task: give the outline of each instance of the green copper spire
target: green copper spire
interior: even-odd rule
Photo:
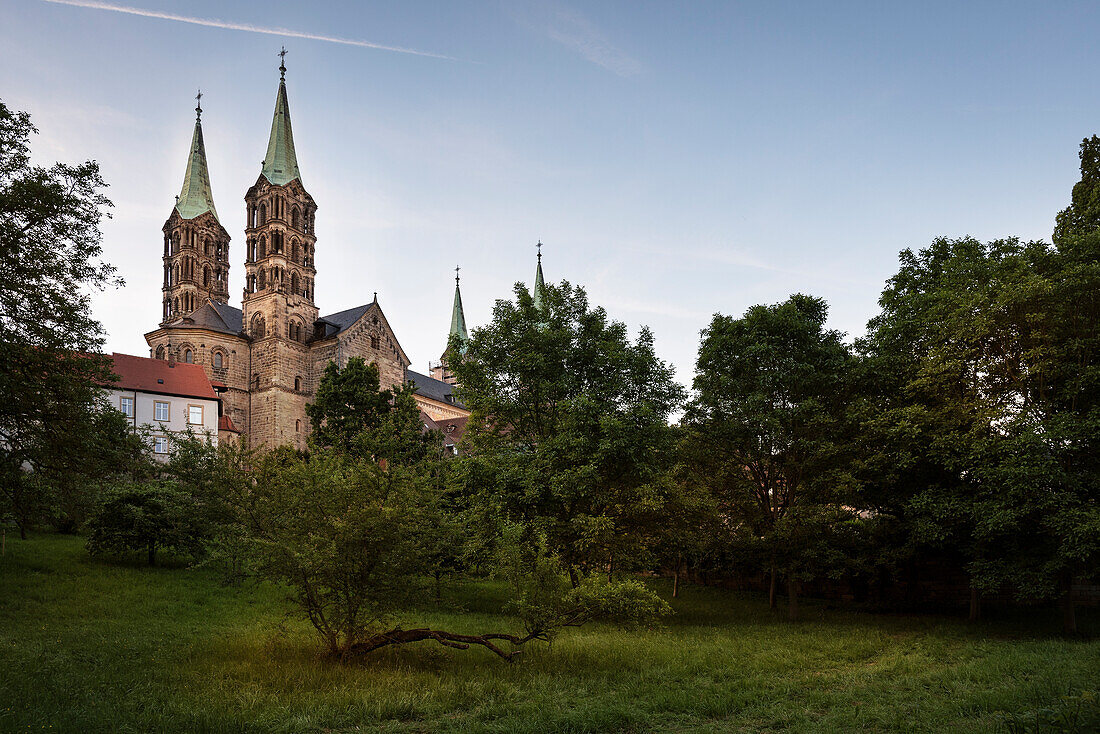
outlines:
[[[457,265],[455,269],[456,275],[456,286],[450,327],[448,341],[449,342],[451,337],[457,337],[462,346],[463,352],[469,337],[465,321],[459,284],[459,272],[460,268]]]
[[[536,309],[542,309],[544,305],[544,288],[545,288],[542,268],[541,265],[541,250],[542,244],[540,240],[537,245],[538,251],[537,258],[538,262],[535,282],[533,292],[534,305]]]
[[[208,211],[217,219],[211,188],[201,125],[201,90],[196,97],[200,103],[196,108],[196,121],[182,189],[175,207],[183,219],[192,219]]]
[[[284,185],[295,179],[300,179],[294,144],[285,83],[285,62],[280,65],[281,76],[267,151],[263,163],[262,174],[272,185]],[[284,57],[286,52],[284,48],[280,55]]]

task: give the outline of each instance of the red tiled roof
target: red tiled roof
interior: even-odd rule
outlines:
[[[439,419],[435,421],[438,428],[443,434],[445,443],[457,445],[461,442],[466,426],[469,417],[463,417],[455,418]]]
[[[218,431],[226,431],[236,433],[241,433],[235,426],[231,419],[228,415],[222,415],[219,419]]]
[[[185,397],[218,400],[201,365],[176,362],[172,367],[164,360],[114,353],[112,369],[120,378],[113,387]]]

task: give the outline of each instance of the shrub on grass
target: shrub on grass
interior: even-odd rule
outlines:
[[[165,551],[197,557],[202,554],[204,542],[210,533],[194,497],[168,482],[149,482],[129,485],[111,492],[90,522],[90,536],[86,545],[90,554],[145,552],[149,565],[155,565],[157,552]]]

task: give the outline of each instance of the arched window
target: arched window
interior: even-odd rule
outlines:
[[[299,278],[298,273],[294,272],[291,277],[291,290],[294,295],[300,295],[300,282]]]
[[[298,208],[294,207],[292,211],[291,220],[292,227],[295,229],[300,229],[300,213]]]
[[[222,353],[215,351],[213,357],[213,367],[216,369],[222,369],[224,364],[223,359],[224,359]]]
[[[266,237],[261,237],[258,244],[258,258],[263,259],[266,255]]]
[[[266,222],[267,218],[267,211],[266,204],[261,203],[259,209],[259,224],[262,225]]]
[[[291,253],[291,258],[293,262],[298,263],[299,261],[299,244],[297,239],[292,240]]]
[[[204,252],[207,257],[214,256],[214,251],[213,244],[211,240],[207,238],[204,242]]]
[[[262,314],[256,314],[252,320],[252,329],[251,329],[253,338],[261,338],[265,336],[265,322]]]
[[[211,272],[209,267],[205,267],[203,274],[203,283],[204,287],[209,287],[210,283]]]
[[[189,363],[193,363],[193,353],[191,349],[186,349],[184,353],[184,362]]]
[[[258,271],[258,289],[263,290],[266,286],[266,271],[262,269]]]
[[[296,423],[296,433],[300,433],[301,431],[301,420],[297,418]]]
[[[159,360],[163,360],[165,356],[165,350],[163,345],[156,347],[155,358]]]
[[[294,382],[294,388],[297,392],[301,390],[301,380],[300,376],[296,376]]]

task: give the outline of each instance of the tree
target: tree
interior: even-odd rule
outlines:
[[[424,432],[419,409],[412,396],[414,389],[411,383],[381,390],[378,367],[374,364],[367,364],[361,357],[351,357],[342,370],[334,361],[328,364],[322,376],[314,402],[307,406],[307,414],[313,427],[311,439],[314,445],[397,463],[414,463],[428,458],[431,446],[442,446],[432,435]]]
[[[524,528],[529,544],[541,537],[578,588],[586,575],[634,570],[651,562],[651,551],[664,518],[665,494],[675,486],[662,480],[673,459],[674,435],[668,424],[669,413],[682,401],[683,390],[673,379],[672,369],[655,356],[651,332],[643,328],[635,341],[628,340],[625,324],[609,320],[603,308],[590,309],[584,289],[566,284],[545,286],[541,308],[522,285],[516,284],[516,301],[497,301],[491,323],[475,331],[464,352],[451,345],[459,395],[472,412],[454,479],[474,515],[471,527],[494,536],[504,522]]]
[[[835,536],[854,515],[844,507],[845,491],[850,485],[843,454],[845,387],[850,356],[839,332],[824,329],[827,307],[823,300],[798,294],[775,306],[753,306],[740,319],[717,314],[702,335],[694,384],[696,395],[686,413],[685,424],[689,434],[685,449],[686,467],[693,479],[709,487],[730,530],[730,539],[742,552],[759,558],[771,577],[770,605],[775,606],[776,579],[781,570],[788,578],[790,618],[797,618],[797,584],[837,568],[841,560]]]
[[[1059,246],[1093,233],[1100,229],[1100,138],[1094,135],[1083,140],[1079,151],[1081,178],[1072,189],[1070,205],[1058,214],[1052,242]]]
[[[30,165],[29,136],[35,131],[26,112],[14,112],[0,102],[0,482],[6,507],[19,525],[23,538],[42,498],[30,473],[50,469],[62,472],[68,463],[69,448],[92,437],[81,429],[100,394],[97,384],[111,381],[110,361],[99,353],[103,340],[101,326],[90,315],[90,291],[121,283],[110,266],[100,261],[102,250],[99,223],[109,202],[100,192],[105,185],[93,160],[76,166],[58,163],[48,169]]]
[[[124,485],[108,496],[89,524],[90,531],[87,547],[91,555],[137,551],[145,553],[149,565],[154,566],[158,551],[167,551],[199,557],[202,553],[205,539],[209,536],[209,529],[202,521],[193,496],[169,482],[148,482]]]
[[[880,365],[889,367],[897,384],[887,418],[906,431],[902,461],[920,467],[924,486],[909,487],[906,506],[917,541],[952,548],[964,561],[976,595],[1008,587],[1022,600],[1064,598],[1066,631],[1075,629],[1071,591],[1073,576],[1094,574],[1100,554],[1100,463],[1097,458],[1100,411],[1100,236],[1069,234],[1060,246],[1011,239],[984,244],[971,239],[938,239],[920,253],[902,252],[902,266],[884,291],[864,349]]]

